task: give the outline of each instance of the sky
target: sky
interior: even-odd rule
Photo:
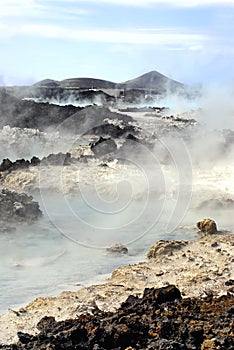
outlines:
[[[186,84],[194,84],[208,82],[233,81],[234,75],[233,63],[234,59],[234,0],[160,0],[20,0],[1,0],[0,7],[0,85],[29,85],[47,78],[58,80],[77,77],[90,77],[104,79],[116,82],[121,82],[134,78],[150,71],[157,71],[171,78]]]

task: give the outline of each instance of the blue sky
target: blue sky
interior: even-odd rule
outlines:
[[[234,79],[233,63],[234,59],[234,0],[176,0],[145,0],[31,0],[1,0],[0,9],[0,85],[29,84],[47,78],[59,80],[74,77],[94,77],[119,82],[133,78],[152,70],[156,70],[174,79],[185,83],[216,82]]]

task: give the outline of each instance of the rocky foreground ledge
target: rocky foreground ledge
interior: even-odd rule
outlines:
[[[127,299],[115,313],[101,311],[97,309],[93,315],[83,315],[64,321],[56,322],[54,317],[45,317],[38,323],[37,327],[40,332],[35,336],[20,332],[18,333],[19,339],[18,345],[0,346],[0,348],[9,350],[20,349],[81,349],[109,350],[120,349],[130,350],[139,349],[152,349],[171,350],[200,349],[204,350],[213,349],[233,349],[233,316],[234,312],[233,297],[230,293],[216,299],[211,295],[202,299],[194,298],[188,298],[182,299],[179,289],[172,285],[160,288],[146,288],[142,298],[130,295]]]
[[[6,344],[16,342],[15,345],[0,346],[3,349],[129,349],[200,349],[204,350],[213,349],[233,349],[234,339],[234,234],[222,234],[208,234],[203,236],[195,242],[177,241],[157,241],[148,254],[148,260],[137,264],[124,266],[114,271],[107,283],[83,288],[75,292],[64,292],[56,297],[39,298],[18,311],[10,310],[4,315],[0,317],[0,342]]]

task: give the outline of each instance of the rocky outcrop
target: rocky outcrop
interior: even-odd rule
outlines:
[[[130,295],[127,299],[115,313],[101,312],[97,307],[93,315],[82,315],[74,319],[69,319],[65,321],[57,322],[54,317],[46,316],[36,325],[40,333],[34,336],[27,333],[18,332],[19,341],[16,345],[0,346],[4,350],[33,349],[76,349],[117,350],[158,349],[165,350],[212,349],[229,350],[233,349],[233,308],[234,296],[230,294],[215,299],[210,295],[202,299],[198,298],[188,298],[182,299],[179,289],[172,284],[158,289],[154,288],[145,288],[142,298]]]
[[[29,128],[35,128],[40,130],[44,130],[50,126],[56,127],[72,115],[83,108],[77,107],[71,105],[67,106],[62,106],[54,105],[47,103],[37,103],[33,101],[27,101],[21,100],[12,95],[9,94],[4,91],[0,90],[0,127],[7,125],[12,127]]]
[[[44,85],[42,81],[42,85],[34,86],[27,90],[17,90],[16,92],[17,96],[22,97],[37,99],[41,102],[51,102],[55,104],[70,105],[68,104],[83,105],[81,106],[87,105],[96,104],[100,105],[113,104],[116,98],[100,90],[85,89],[83,90],[66,86],[62,87],[56,86],[54,82],[49,82]]]
[[[27,168],[31,165],[35,165],[39,164],[40,161],[39,160],[37,157],[33,157],[32,162],[28,160],[23,159],[19,159],[14,162],[7,158],[5,160],[4,158],[0,166],[0,172],[4,172],[6,171],[10,172],[15,170]],[[38,163],[37,161],[38,159]]]
[[[217,233],[217,226],[214,220],[207,218],[208,219],[204,219],[201,221],[197,222],[197,226],[202,233],[207,234],[213,234]]]
[[[120,124],[121,122],[125,125],[133,121],[133,118],[127,115],[124,115],[119,113],[113,112],[108,108],[94,105],[95,106],[88,106],[84,108],[79,110],[74,114],[65,120],[60,126],[59,130],[63,131],[63,129],[67,130],[71,133],[75,134],[79,133],[80,134],[91,134],[93,128],[101,127],[102,125],[107,124],[107,120],[112,121],[117,120]]]
[[[50,127],[55,128],[53,129],[59,128],[60,131],[67,130],[73,134],[80,133],[84,133],[93,128],[105,124],[105,118],[120,120],[124,120],[125,124],[134,119],[132,117],[115,112],[111,112],[109,108],[96,106],[78,107],[71,105],[61,106],[48,103],[38,103],[30,100],[21,100],[12,95],[9,94],[3,90],[0,90],[0,127],[4,127],[6,124],[12,127],[29,128],[34,128],[42,131]]]
[[[91,143],[90,147],[91,147],[92,152],[94,153],[97,158],[99,158],[106,155],[114,152],[117,150],[117,146],[114,140],[110,138],[106,138],[100,137],[98,141],[94,143]]]
[[[29,166],[48,165],[69,165],[73,162],[77,160],[78,159],[73,158],[69,152],[65,153],[60,152],[60,153],[53,154],[49,154],[49,155],[40,159],[34,156],[30,159],[32,160],[19,159],[13,162],[7,158],[3,160],[1,164],[0,165],[0,172],[9,172],[9,173],[16,170],[22,170],[29,167]]]
[[[126,136],[124,141],[120,147],[119,146],[117,157],[121,158],[125,158],[127,159],[133,157],[133,158],[142,160],[147,162],[148,157],[147,156],[148,151],[153,151],[154,148],[156,144],[154,139],[152,138],[145,138],[135,132],[131,133],[131,132],[126,135]]]
[[[164,255],[173,255],[173,252],[181,249],[187,245],[189,243],[186,241],[171,241],[159,240],[151,247],[147,255],[147,258],[150,259],[156,259]]]
[[[61,166],[69,165],[73,162],[77,160],[71,156],[71,153],[67,152],[68,153],[63,153],[61,152],[56,154],[51,154],[46,157],[42,158],[41,162],[39,162],[43,165],[63,165]]]
[[[41,210],[40,210],[38,202],[34,201],[32,196],[28,196],[27,194],[23,193],[18,193],[14,191],[11,191],[7,189],[2,189],[0,193],[0,220],[7,223],[13,223],[26,222],[30,223],[38,219],[42,214]]]
[[[115,138],[123,137],[124,136],[130,132],[132,133],[136,133],[137,132],[135,128],[131,125],[126,124],[119,126],[121,125],[116,125],[108,123],[104,123],[98,126],[92,128],[85,133],[85,135],[107,135],[112,137]]]

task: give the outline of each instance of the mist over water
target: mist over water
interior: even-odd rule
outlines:
[[[155,220],[155,212],[157,208],[152,207],[152,211],[140,216],[140,218],[129,224],[129,213],[132,217],[142,210],[141,202],[132,204],[132,211],[123,212],[118,215],[118,219],[106,214],[100,216],[87,208],[81,199],[71,199],[72,210],[78,213],[79,217],[72,215],[71,211],[63,205],[63,201],[60,196],[50,197],[45,200],[50,201],[53,211],[49,212],[50,218],[46,215],[37,223],[31,226],[19,227],[14,233],[1,235],[1,288],[2,292],[0,300],[1,313],[6,311],[8,307],[15,308],[25,304],[37,296],[54,295],[64,290],[74,290],[85,284],[91,284],[102,281],[105,276],[121,265],[132,263],[143,260],[151,244],[157,239],[194,239],[194,227],[180,228],[170,233],[165,233],[167,225],[167,219],[166,212],[152,227],[152,220]],[[108,254],[104,248],[116,242],[127,244],[129,255]],[[124,228],[123,223],[128,223]]]
[[[39,167],[39,190],[32,193],[39,202],[44,215],[36,224],[18,226],[15,232],[0,235],[1,277],[2,296],[0,300],[0,309],[2,313],[9,307],[13,308],[23,304],[40,295],[53,295],[65,289],[74,290],[80,285],[102,279],[118,266],[142,260],[152,244],[159,239],[195,240],[197,236],[196,222],[205,217],[211,217],[217,221],[218,228],[233,231],[234,227],[232,216],[233,211],[234,191],[233,139],[223,129],[233,129],[233,106],[224,90],[215,98],[218,89],[205,93],[194,101],[175,96],[159,102],[170,108],[160,117],[152,113],[130,113],[142,129],[146,136],[155,137],[155,143],[153,147],[130,140],[125,152],[121,154],[123,162],[109,162],[107,167],[100,167],[98,162],[91,161],[87,164],[78,163],[65,168],[63,161],[59,166]],[[21,157],[42,156],[51,153],[68,152],[79,144],[84,146],[84,138],[66,133],[65,137],[49,130],[43,133],[10,128],[5,128],[0,131],[4,137],[1,158],[10,157],[14,160]],[[166,118],[172,115],[179,115],[183,118],[193,118],[199,122],[188,127],[176,120],[174,133],[167,131],[172,120]],[[106,248],[115,243],[121,243],[127,246],[129,255],[111,255],[106,252]],[[14,173],[11,178],[11,184],[18,180]]]

